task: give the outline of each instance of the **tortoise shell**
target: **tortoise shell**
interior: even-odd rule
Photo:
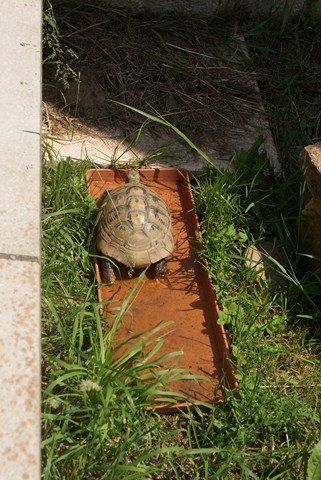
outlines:
[[[102,254],[112,258],[121,263],[134,268],[144,268],[167,257],[172,253],[174,246],[170,214],[167,206],[161,197],[150,188],[140,183],[139,172],[135,170],[130,170],[128,176],[127,183],[116,188],[106,194],[106,200],[98,226],[97,235],[97,248]]]

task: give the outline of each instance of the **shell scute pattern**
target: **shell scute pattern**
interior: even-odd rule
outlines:
[[[163,199],[150,188],[138,182],[134,184],[130,182],[118,187],[107,193],[105,206],[98,226],[97,247],[103,254],[129,266],[134,266],[138,268],[144,268],[150,264],[155,263],[167,257],[172,253],[174,245],[170,216],[168,208]]]

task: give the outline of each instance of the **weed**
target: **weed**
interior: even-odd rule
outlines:
[[[43,45],[44,57],[43,64],[47,66],[53,66],[55,73],[54,72],[55,78],[66,90],[69,86],[69,80],[77,77],[77,74],[71,66],[73,59],[77,58],[76,54],[71,48],[65,49],[62,45],[60,39],[60,33],[50,0],[46,0],[45,2],[43,14]]]

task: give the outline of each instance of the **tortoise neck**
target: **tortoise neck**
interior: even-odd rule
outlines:
[[[129,183],[135,184],[139,184],[140,182],[140,178],[138,170],[132,170],[128,172],[127,181]]]

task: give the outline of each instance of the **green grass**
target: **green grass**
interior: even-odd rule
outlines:
[[[171,444],[171,439],[176,430],[163,432],[159,425],[161,421],[157,415],[146,413],[146,407],[156,403],[175,402],[180,398],[166,387],[168,381],[181,378],[186,373],[177,368],[167,369],[159,366],[171,355],[177,356],[180,352],[175,352],[159,357],[157,353],[163,341],[162,332],[165,323],[146,333],[141,340],[127,339],[132,348],[120,356],[114,357],[113,336],[122,317],[127,310],[141,281],[141,277],[118,312],[108,321],[113,321],[113,328],[103,328],[97,300],[92,263],[92,232],[94,225],[93,217],[95,206],[87,194],[84,176],[89,164],[85,162],[77,164],[69,160],[57,163],[50,159],[45,162],[43,168],[43,305],[43,432],[44,478],[141,478],[159,470],[167,456],[167,446],[162,446],[165,441],[171,448],[170,452],[179,458],[182,449]]]
[[[134,290],[113,318],[114,328],[102,328],[92,262],[92,247],[95,206],[88,196],[84,176],[90,162],[75,163],[68,159],[57,164],[50,156],[43,165],[43,364],[43,478],[48,479],[231,479],[306,479],[310,452],[320,439],[321,417],[319,401],[321,389],[320,374],[320,274],[303,272],[300,261],[302,249],[297,232],[297,223],[305,192],[304,178],[296,163],[299,150],[320,135],[316,106],[320,98],[317,87],[319,71],[320,40],[313,22],[302,16],[291,23],[286,16],[281,24],[271,19],[247,25],[247,38],[252,54],[252,66],[258,73],[262,93],[286,176],[276,176],[270,168],[266,155],[259,150],[260,139],[247,151],[233,152],[231,159],[234,171],[220,172],[210,167],[203,176],[193,180],[193,190],[203,235],[203,254],[208,262],[208,271],[213,280],[221,309],[220,322],[225,325],[232,353],[232,360],[240,385],[238,398],[226,391],[226,403],[174,416],[161,416],[145,408],[153,403],[153,398],[164,399],[163,387],[173,376],[185,374],[176,368],[170,371],[160,367],[157,350],[162,341],[162,328],[144,336],[156,353],[153,358],[143,354],[144,341],[134,346],[118,360],[114,359],[113,336],[118,323],[135,296]],[[273,239],[282,250],[285,258],[283,273],[288,286],[272,292],[265,283],[258,283],[253,273],[244,267],[244,253],[246,246],[265,239]],[[175,126],[177,134],[198,152],[198,147]],[[176,401],[175,393],[168,391],[167,400]]]
[[[272,128],[275,141],[282,161],[286,171],[296,169],[296,160],[302,146],[317,141],[321,137],[320,108],[321,40],[319,33],[319,17],[315,15],[303,12],[293,19],[289,19],[286,12],[280,22],[273,17],[246,24],[245,31],[247,45],[251,56],[250,63],[256,72],[260,89]]]
[[[259,285],[243,266],[243,255],[245,244],[274,234],[288,251],[288,258],[294,257],[293,238],[278,238],[279,228],[275,219],[287,214],[283,221],[291,225],[296,214],[293,199],[283,197],[284,182],[270,173],[264,154],[258,154],[256,145],[251,152],[240,152],[239,159],[247,155],[257,161],[253,163],[254,175],[240,167],[230,174],[222,174],[215,170],[209,170],[204,178],[197,181],[194,191],[204,233],[204,254],[209,262],[209,272],[215,282],[218,299],[225,312],[220,321],[227,327],[237,377],[240,383],[240,398],[235,398],[227,391],[225,404],[213,406],[195,415],[184,414],[168,428],[168,419],[143,409],[152,403],[151,396],[156,393],[161,400],[160,388],[169,378],[183,373],[156,368],[161,360],[143,357],[143,341],[119,361],[114,361],[112,341],[114,330],[102,329],[91,260],[91,247],[94,206],[86,192],[84,176],[88,164],[65,161],[59,163],[49,162],[44,163],[43,267],[43,478],[201,478],[303,478],[310,450],[318,438],[320,427],[320,412],[318,408],[320,361],[316,353],[321,340],[315,323],[320,311],[312,315],[313,306],[299,289],[291,283],[291,270],[287,271],[290,284],[287,290],[271,294],[265,286]],[[116,326],[131,300],[131,296],[115,317]],[[137,374],[148,376],[149,368],[153,372],[148,387]],[[272,208],[263,219],[260,208],[261,202]],[[161,330],[156,332],[155,347],[161,340]],[[302,313],[306,313],[310,320],[301,320]]]

